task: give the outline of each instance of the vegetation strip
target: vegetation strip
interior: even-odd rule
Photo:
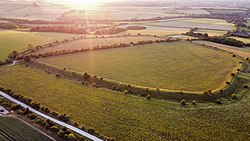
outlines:
[[[75,132],[88,138],[94,141],[102,141],[102,140],[92,135],[77,128],[73,126],[63,122],[51,117],[46,115],[47,114],[42,113],[35,109],[17,100],[13,98],[7,94],[1,91],[0,90],[0,95],[1,95],[6,98],[17,104],[18,104],[25,108],[29,108],[29,110],[39,115],[40,116],[41,116],[54,122],[62,126],[64,126]]]

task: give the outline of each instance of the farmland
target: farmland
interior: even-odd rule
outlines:
[[[241,41],[247,44],[250,43],[250,39],[248,38],[244,38],[231,36],[231,37],[228,38],[233,38],[237,40]]]
[[[220,49],[225,50],[229,52],[233,53],[240,56],[244,58],[250,57],[250,49],[248,48],[240,48],[232,46],[220,44],[212,42],[206,41],[193,41],[197,43],[206,45],[216,47]]]
[[[233,24],[229,23],[224,20],[214,19],[208,19],[202,18],[204,19],[196,18],[191,18],[187,19],[180,19],[164,21],[156,22],[147,23],[147,25],[162,26],[169,27],[173,27],[190,28],[195,28],[195,27],[204,29],[219,30],[235,30],[235,28]]]
[[[95,38],[95,37],[73,41],[63,44],[58,45],[55,47],[49,48],[45,48],[37,51],[36,54],[43,53],[60,50],[75,49],[88,48],[92,48],[95,46],[110,45],[124,43],[136,42],[141,41],[155,40],[162,39],[162,38],[155,37],[151,36],[129,36],[123,37],[124,36],[120,37],[115,37],[109,38],[111,37],[103,38]]]
[[[250,98],[248,94],[249,90],[240,91],[237,96],[243,96],[242,100],[236,102],[232,102],[225,100],[224,106],[217,106],[212,103],[200,103],[196,106],[189,105],[187,108],[182,108],[178,103],[153,99],[148,100],[103,89],[98,89],[88,86],[84,86],[63,79],[57,78],[53,75],[49,75],[42,71],[21,66],[17,66],[0,69],[1,78],[0,85],[10,88],[21,94],[29,97],[55,111],[69,114],[71,118],[77,121],[82,125],[87,127],[91,127],[105,135],[112,137],[118,140],[141,140],[145,139],[150,140],[187,140],[191,139],[196,140],[209,140],[213,135],[213,140],[246,140],[249,136],[249,112],[249,102]],[[240,76],[249,79],[249,74]],[[243,126],[241,121],[246,121]]]
[[[17,119],[9,117],[1,117],[0,115],[0,140],[3,141],[13,140],[26,141],[30,141],[34,140],[39,141],[51,141],[51,139],[50,139],[32,127],[31,127],[28,125]]]
[[[162,44],[157,44],[125,48],[104,50],[67,55],[60,56],[42,59],[38,61],[63,68],[65,67],[70,70],[81,72],[87,71],[91,74],[114,80],[148,87],[169,89],[172,90],[178,90],[201,91],[211,89],[215,89],[223,84],[226,78],[237,65],[237,60],[226,53],[214,50],[190,43],[182,41],[183,42],[177,42]]]
[[[70,38],[77,35],[68,34],[52,33],[37,33],[31,32],[33,33],[27,32],[23,32],[7,30],[0,30],[0,41],[1,39],[0,46],[0,60],[2,60],[6,59],[9,53],[15,50],[19,52],[29,49],[27,47],[30,42],[33,46],[40,45],[48,43],[52,41],[58,40],[62,40],[65,38]]]

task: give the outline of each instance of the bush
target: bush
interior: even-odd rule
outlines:
[[[250,87],[248,85],[244,85],[243,87],[244,89],[248,89]]]
[[[21,106],[17,104],[15,104],[11,106],[11,110],[14,110],[15,111],[21,108]]]
[[[95,82],[94,84],[93,82],[92,87],[98,88],[98,86]]]
[[[236,94],[232,94],[231,97],[231,98],[235,100],[239,98],[237,96]]]
[[[58,132],[59,131],[58,127],[54,125],[55,126],[51,126],[50,129],[52,132]]]
[[[215,102],[216,104],[221,105],[224,103],[219,99],[218,98]]]
[[[37,117],[37,115],[33,114],[31,114],[27,117],[30,118],[32,120],[36,119]]]
[[[71,141],[76,141],[77,137],[76,139],[76,136],[72,133],[68,135],[68,139]]]
[[[232,78],[233,77],[237,75],[235,73],[231,73]]]
[[[61,74],[57,73],[56,76],[57,78],[61,77]]]
[[[124,90],[124,94],[128,94],[130,92],[128,90]]]
[[[90,128],[90,130],[89,128],[87,132],[91,134],[94,134],[95,132],[95,130]]]
[[[194,100],[190,103],[192,103],[192,105],[197,105],[195,100]]]
[[[152,96],[148,95],[146,97],[147,100],[151,99],[151,97]]]
[[[186,105],[186,100],[182,99],[184,100],[181,100],[181,105]]]
[[[31,57],[29,56],[25,56],[24,59],[25,62],[30,62],[31,61]]]

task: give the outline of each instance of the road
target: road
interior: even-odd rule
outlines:
[[[25,108],[29,108],[29,110],[44,118],[48,119],[54,122],[71,130],[77,133],[94,141],[102,141],[102,140],[84,131],[83,131],[80,129],[68,124],[51,117],[43,113],[42,113],[35,109],[17,100],[13,98],[7,94],[1,91],[0,90],[0,95],[1,95],[7,99],[8,99],[13,102],[20,105]]]

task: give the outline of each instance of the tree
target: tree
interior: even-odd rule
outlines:
[[[24,59],[25,62],[30,62],[31,61],[31,57],[29,56],[25,56]]]
[[[17,57],[19,53],[16,51],[14,51],[8,55],[8,59],[9,58],[13,60],[15,60]]]

